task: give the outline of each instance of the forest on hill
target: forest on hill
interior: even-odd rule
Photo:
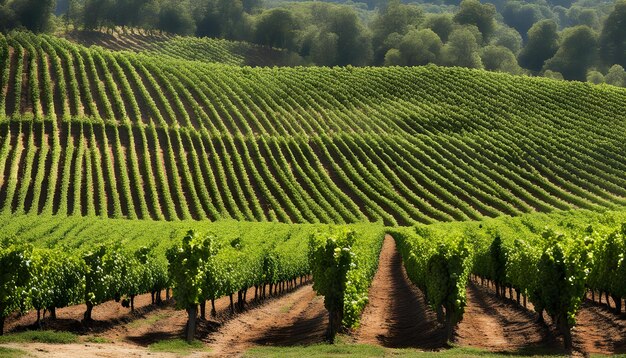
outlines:
[[[626,85],[626,4],[623,0],[611,1],[566,0],[544,1],[497,0],[489,1],[467,0],[404,2],[398,0],[361,2],[331,1],[327,2],[260,0],[65,0],[12,0],[0,2],[0,30],[23,28],[36,32],[63,31],[67,29],[81,29],[110,31],[115,28],[131,31],[135,28],[176,34],[237,40],[288,50],[300,56],[291,59],[291,64],[375,66],[390,65],[412,66],[430,64],[476,68],[519,74],[539,75],[559,79],[586,81],[622,86]]]

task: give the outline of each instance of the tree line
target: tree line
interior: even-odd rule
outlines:
[[[117,28],[125,30],[137,28],[183,35],[204,36],[247,41],[270,47],[284,48],[300,55],[302,63],[331,66],[396,65],[408,66],[432,64],[476,68],[520,74],[528,74],[625,86],[626,80],[626,1],[589,3],[585,1],[557,0],[530,2],[495,0],[491,3],[469,0],[424,1],[420,4],[406,4],[400,0],[339,4],[328,2],[283,2],[255,0],[0,0],[0,30],[7,31],[16,28],[25,28],[34,32],[52,31],[55,27],[107,31]]]

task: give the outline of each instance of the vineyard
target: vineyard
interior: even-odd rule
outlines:
[[[148,56],[79,47],[61,39],[16,33],[2,40],[2,74],[0,166],[0,206],[4,212],[163,220],[224,219],[294,223],[349,223],[367,221],[395,225],[465,220],[576,208],[588,209],[611,208],[625,204],[624,153],[624,102],[626,92],[622,89],[510,76],[456,68],[245,68],[163,59],[152,62]]]
[[[298,55],[284,50],[264,47],[244,42],[231,41],[222,39],[187,37],[175,36],[165,34],[149,33],[139,29],[134,29],[129,32],[119,30],[109,33],[94,31],[72,31],[66,35],[66,39],[85,46],[97,46],[116,51],[131,51],[153,56],[160,55],[175,59],[199,61],[210,63],[219,63],[242,66],[282,66],[291,65],[302,62]]]
[[[153,222],[137,220],[19,215],[2,215],[3,241],[1,253],[3,288],[15,286],[17,290],[4,290],[0,300],[3,316],[13,328],[15,324],[14,310],[34,309],[39,323],[42,310],[55,317],[58,309],[73,305],[83,312],[82,322],[89,322],[106,301],[114,300],[134,311],[138,297],[149,292],[153,306],[174,294],[177,308],[186,310],[189,322],[219,317],[220,299],[223,313],[245,315],[247,306],[306,290],[300,286],[314,279],[313,290],[324,297],[324,306],[316,305],[313,313],[323,315],[327,309],[331,336],[342,329],[351,329],[358,339],[369,329],[367,305],[372,299],[370,285],[380,285],[375,276],[379,265],[385,265],[383,242],[384,227],[372,223],[334,227],[326,225],[234,222]],[[386,230],[396,241],[409,280],[419,289],[428,308],[417,306],[406,311],[432,312],[432,318],[411,319],[409,327],[417,325],[423,328],[406,334],[418,337],[408,345],[423,348],[444,347],[446,340],[456,340],[467,319],[475,319],[467,309],[479,304],[472,296],[480,289],[507,303],[506,309],[524,312],[537,332],[550,328],[566,348],[601,353],[623,353],[625,325],[622,318],[625,295],[626,211],[606,212],[574,211],[498,218],[466,223],[444,223]],[[530,344],[522,338],[517,347],[524,348],[528,345],[549,346],[545,338]],[[597,330],[605,327],[609,332],[585,337],[585,332]],[[401,302],[407,292],[386,292]],[[196,330],[187,325],[188,340],[194,338]],[[431,335],[429,325],[445,331]]]
[[[244,45],[217,40],[116,34],[114,39],[69,37],[89,47],[51,36],[14,32],[0,39],[0,331],[16,332],[30,324],[40,328],[44,317],[79,313],[81,325],[69,324],[80,333],[99,320],[98,311],[115,300],[139,316],[166,302],[184,314],[184,325],[176,333],[185,332],[187,340],[213,339],[216,355],[240,354],[251,345],[279,343],[300,344],[335,339],[335,335],[350,331],[357,342],[426,349],[447,347],[446,342],[458,340],[470,346],[490,341],[468,337],[489,319],[497,329],[512,311],[531,336],[543,331],[535,346],[550,345],[606,354],[626,352],[626,326],[622,322],[626,293],[626,146],[626,89],[437,66],[375,68],[241,67],[252,57]],[[287,334],[247,322],[259,322],[258,310],[271,318],[283,316]],[[400,336],[395,325],[429,336],[423,343],[384,340]],[[529,343],[525,341],[515,346],[485,346],[492,351],[522,351]],[[495,304],[476,317],[487,296]],[[408,313],[396,311],[395,295]],[[604,330],[622,338],[599,338]],[[238,343],[227,337],[229,329],[237,333]],[[319,338],[319,321],[329,324]],[[206,327],[210,320],[221,320],[217,328]],[[383,309],[379,325],[371,316]],[[403,292],[386,289],[390,281]],[[586,319],[592,313],[603,319]],[[494,319],[496,308],[504,313]]]

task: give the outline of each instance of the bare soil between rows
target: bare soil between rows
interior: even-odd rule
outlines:
[[[359,329],[353,334],[357,343],[377,344],[392,348],[419,348],[428,350],[442,348],[447,346],[445,329],[437,323],[436,316],[434,312],[428,308],[423,295],[409,280],[403,267],[401,257],[391,236],[386,236],[384,241],[379,260],[379,267],[369,291],[369,302],[364,311]]]
[[[324,339],[328,317],[321,297],[316,295],[311,285],[305,285],[261,302],[251,302],[243,312],[230,314],[228,296],[216,301],[217,316],[199,322],[197,338],[205,342],[210,351],[201,354],[218,356],[240,356],[248,349],[257,346],[289,346],[322,343]],[[44,321],[44,328],[68,331],[104,338],[113,342],[108,344],[72,344],[68,345],[10,344],[11,347],[25,349],[34,356],[58,357],[101,356],[106,357],[169,356],[150,352],[145,348],[152,343],[166,339],[182,338],[186,320],[186,312],[175,309],[173,302],[152,306],[149,294],[136,297],[136,311],[132,314],[118,303],[108,302],[96,307],[93,312],[95,323],[85,327],[81,322],[84,305],[58,309],[56,322]],[[413,348],[421,350],[441,350],[447,347],[445,328],[436,321],[436,315],[428,306],[422,293],[409,281],[393,238],[386,236],[380,256],[379,267],[369,291],[370,301],[363,314],[360,327],[347,335],[347,339],[356,343],[379,345],[391,348]],[[497,297],[493,289],[470,282],[467,289],[467,305],[463,321],[456,327],[455,344],[462,346],[475,347],[506,354],[563,354],[561,339],[556,331],[549,325],[536,323],[536,314],[530,309],[526,309],[511,300]],[[586,353],[607,354],[626,353],[626,317],[614,313],[606,307],[586,301],[577,318],[578,323],[574,330],[574,342],[578,351]],[[21,317],[13,316],[7,323],[7,331],[14,332],[35,328],[36,313],[31,312]],[[247,293],[249,300],[255,296],[253,289]]]

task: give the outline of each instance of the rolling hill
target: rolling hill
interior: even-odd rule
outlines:
[[[69,215],[162,220],[231,218],[248,221],[277,221],[291,223],[346,223],[368,221],[396,225],[466,220],[539,211],[612,208],[626,204],[626,89],[437,66],[409,68],[248,68],[97,48],[87,48],[56,37],[16,33],[0,39],[0,207],[3,213]]]
[[[154,56],[158,55],[176,59],[189,60],[211,63],[220,63],[241,66],[283,66],[299,64],[303,61],[298,54],[281,49],[270,48],[246,42],[207,38],[187,37],[147,32],[138,28],[126,31],[116,31],[112,33],[97,31],[71,31],[64,36],[69,40],[85,47],[97,46],[116,51],[129,51]]]

